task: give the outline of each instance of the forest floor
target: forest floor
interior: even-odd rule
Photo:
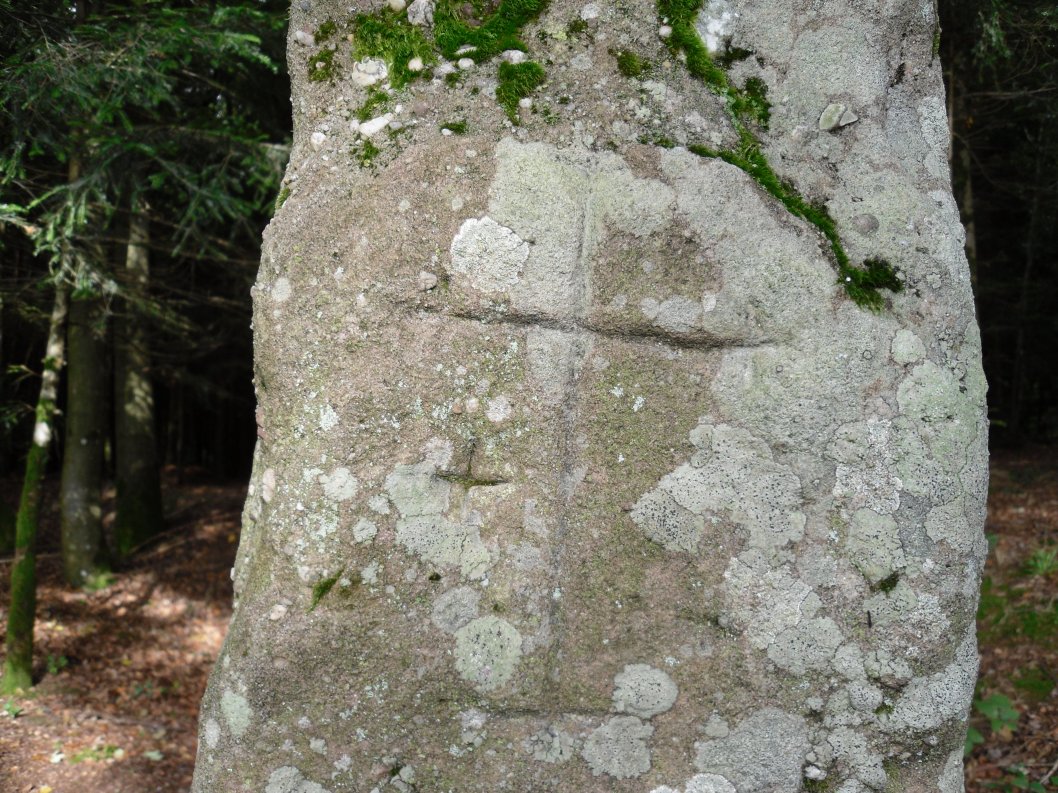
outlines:
[[[231,587],[229,573],[235,553],[244,487],[176,481],[169,477],[168,531],[118,572],[113,584],[95,593],[73,593],[63,586],[57,552],[57,511],[46,511],[43,527],[37,630],[38,683],[28,697],[0,698],[0,791],[7,793],[184,793],[189,789],[196,747],[197,710],[211,665],[219,651],[230,612]],[[1058,786],[1032,787],[1058,763],[1058,451],[994,455],[987,531],[994,550],[988,561],[979,625],[982,639],[981,679],[971,724],[981,737],[967,763],[967,791],[1058,790]],[[0,612],[6,613],[9,561],[0,560]]]

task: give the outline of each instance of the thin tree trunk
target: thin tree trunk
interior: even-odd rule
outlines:
[[[6,636],[6,657],[3,677],[0,681],[0,693],[10,693],[18,689],[28,689],[32,684],[31,674],[36,597],[35,552],[43,483],[56,410],[56,397],[64,350],[64,329],[67,312],[67,290],[65,285],[57,284],[43,369],[41,390],[36,409],[33,441],[27,458],[23,485],[16,523],[15,560],[11,575],[11,593]]]
[[[115,542],[117,553],[123,557],[162,528],[162,506],[154,424],[155,413],[146,330],[137,307],[127,300],[116,322],[115,381],[115,463],[117,494],[116,507]],[[149,281],[149,221],[143,204],[134,203],[130,217],[126,264],[128,287],[131,293],[145,297]]]
[[[13,550],[15,535],[15,515],[9,505],[0,499],[0,554],[6,555]],[[3,328],[3,293],[0,291],[0,372],[4,365],[2,338]],[[6,469],[7,464],[3,457],[6,453],[6,437],[0,437],[0,473]],[[2,380],[0,380],[0,400],[5,401],[7,397]]]
[[[67,583],[76,587],[86,586],[106,570],[105,549],[102,539],[102,518],[101,491],[103,476],[103,445],[106,432],[106,356],[105,320],[100,299],[93,298],[72,301],[67,336],[68,340],[67,405],[61,491],[62,525],[62,550],[64,573]]]

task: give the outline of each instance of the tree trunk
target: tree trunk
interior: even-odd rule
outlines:
[[[77,588],[92,584],[107,567],[105,549],[103,542],[101,493],[104,467],[103,447],[107,429],[106,321],[101,301],[97,298],[74,299],[71,306],[67,334],[68,344],[67,401],[61,489],[62,549],[64,574],[68,584]]]
[[[15,559],[11,574],[11,592],[5,644],[6,656],[3,676],[0,680],[0,694],[9,694],[19,689],[28,690],[32,684],[32,663],[36,597],[35,553],[42,489],[53,430],[58,385],[64,352],[64,335],[68,301],[66,285],[59,283],[56,287],[54,307],[51,316],[39,398],[36,408],[33,441],[28,454],[16,522]]]
[[[0,555],[7,555],[13,551],[15,538],[15,511],[4,501],[0,499]],[[6,366],[3,345],[3,293],[0,291],[0,371],[6,370]],[[0,473],[6,472],[7,466],[6,458],[7,448],[7,435],[0,435]],[[0,377],[0,405],[6,404],[7,400],[6,385],[2,377]]]
[[[534,3],[501,2],[493,15],[460,24],[470,5],[419,0],[401,13],[383,9],[350,23],[337,1],[292,5],[290,52],[296,136],[282,204],[268,230],[253,296],[259,440],[235,572],[236,612],[204,700],[194,791],[638,791],[642,792],[961,791],[962,747],[977,668],[974,615],[985,544],[986,430],[979,339],[948,166],[945,108],[928,4],[799,3],[758,0],[701,3],[549,4],[537,20],[521,18]],[[331,18],[363,60],[302,43]]]
[[[161,530],[163,522],[161,495],[154,426],[155,416],[148,341],[141,309],[141,301],[146,298],[149,282],[149,219],[144,207],[134,204],[130,217],[126,264],[127,287],[133,297],[124,301],[123,309],[115,319],[115,463],[116,497],[115,543],[117,554],[124,556]]]

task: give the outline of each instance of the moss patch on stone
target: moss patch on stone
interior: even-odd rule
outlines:
[[[365,122],[383,113],[387,108],[391,99],[388,93],[382,90],[376,88],[371,90],[363,105],[356,110],[355,115],[360,122]]]
[[[879,290],[902,291],[902,284],[891,264],[878,257],[867,259],[860,268],[852,265],[838,233],[836,223],[824,206],[807,201],[792,184],[779,178],[764,156],[759,139],[750,127],[751,122],[766,131],[770,117],[770,104],[767,99],[767,87],[763,80],[751,77],[741,89],[731,84],[724,68],[712,58],[693,25],[704,0],[658,0],[658,14],[673,28],[667,44],[675,55],[685,57],[688,71],[725,99],[727,111],[739,137],[739,143],[732,149],[716,149],[701,145],[692,145],[688,148],[698,156],[721,159],[745,171],[767,192],[782,203],[790,213],[814,225],[826,238],[836,261],[840,282],[851,299],[861,306],[877,312],[884,308],[885,301]]]
[[[320,43],[327,41],[337,32],[337,26],[333,19],[328,19],[317,28],[314,34],[315,40]]]
[[[388,79],[394,88],[401,88],[424,73],[409,70],[408,62],[417,57],[426,65],[435,62],[433,48],[419,27],[409,24],[405,14],[386,9],[374,14],[359,14],[354,19],[353,47],[352,52],[354,59],[377,58],[386,62],[389,72]]]
[[[457,57],[457,50],[467,46],[475,48],[462,57],[468,57],[479,63],[488,60],[506,50],[517,50],[526,51],[526,46],[520,37],[520,29],[540,15],[547,5],[548,0],[502,0],[494,12],[482,18],[476,26],[468,23],[461,14],[462,4],[451,0],[441,0],[437,4],[434,15],[434,29],[437,46],[443,55],[450,60]]]
[[[900,578],[900,572],[894,572],[877,583],[874,588],[878,591],[888,594],[894,590],[899,582]]]
[[[339,573],[321,580],[314,585],[312,591],[312,599],[309,611],[314,610],[320,601],[328,594],[339,579],[344,571],[340,571]]]
[[[456,135],[466,135],[468,128],[466,120],[458,120],[443,123],[440,127],[441,130],[447,130]]]
[[[280,191],[275,201],[274,208],[277,212],[281,208],[286,201],[291,196],[291,191],[289,187],[283,187]]]
[[[651,66],[650,61],[629,50],[615,50],[611,49],[610,53],[616,60],[618,71],[624,76],[628,78],[637,78],[644,74]]]
[[[308,76],[310,81],[317,82],[332,81],[335,76],[335,68],[334,59],[337,52],[337,48],[332,47],[330,48],[325,48],[310,56],[308,60]]]
[[[540,65],[531,61],[518,64],[504,63],[499,66],[499,83],[496,90],[496,99],[504,109],[509,119],[515,124],[519,124],[518,109],[518,104],[521,99],[527,97],[533,90],[541,85],[546,79],[546,73]]]

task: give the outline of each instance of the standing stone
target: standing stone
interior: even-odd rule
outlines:
[[[950,192],[940,66],[931,53],[937,21],[927,3],[834,1],[809,16],[798,0],[731,0],[688,16],[683,2],[600,4],[585,30],[581,3],[556,1],[526,20],[503,1],[494,16],[457,22],[475,9],[438,1],[431,31],[379,10],[415,51],[375,52],[393,80],[413,56],[434,67],[405,83],[358,88],[348,47],[334,55],[335,82],[312,81],[294,58],[295,141],[286,181],[292,192],[269,227],[253,299],[260,436],[235,573],[236,613],[204,701],[195,792],[481,791],[794,793],[810,786],[843,791],[961,791],[961,749],[977,665],[973,618],[985,545],[982,530],[986,475],[985,381],[958,216]],[[402,122],[400,130],[365,140],[346,130],[341,97]],[[322,1],[293,12],[292,29],[313,30],[330,17],[345,24],[346,4]],[[754,52],[712,85],[702,78],[702,59],[729,46]],[[837,95],[859,118],[838,135],[819,130],[819,112]],[[478,66],[450,80],[438,66],[471,45]],[[499,50],[476,33],[515,20]],[[311,146],[312,133],[329,129],[327,151]],[[900,60],[907,64],[902,82],[888,72]]]

